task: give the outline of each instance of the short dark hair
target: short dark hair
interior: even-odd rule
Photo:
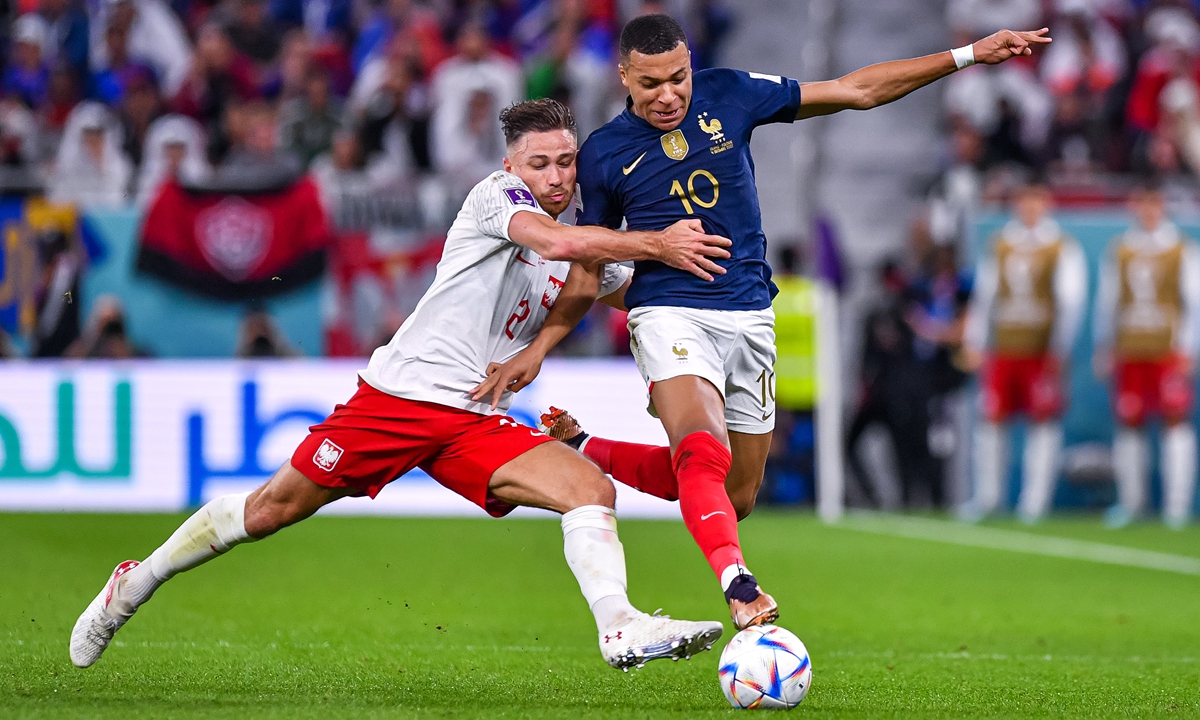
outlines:
[[[681,43],[686,46],[687,40],[683,29],[677,21],[665,14],[649,14],[634,18],[625,25],[620,36],[619,49],[622,62],[627,61],[632,51],[648,55],[656,55],[671,51]]]
[[[573,135],[577,135],[576,121],[571,110],[561,102],[547,98],[543,98],[516,103],[502,110],[499,117],[507,144],[512,145],[527,133],[534,132],[545,132],[557,130],[569,130]]]

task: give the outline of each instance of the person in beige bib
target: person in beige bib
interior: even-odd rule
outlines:
[[[1111,245],[1101,272],[1094,321],[1094,368],[1098,378],[1111,381],[1114,413],[1118,425],[1113,446],[1113,462],[1119,501],[1104,517],[1110,527],[1123,527],[1143,514],[1148,506],[1149,443],[1146,425],[1155,418],[1164,422],[1160,438],[1163,521],[1179,529],[1190,521],[1197,471],[1197,438],[1191,421],[1200,316],[1200,249],[1167,218],[1163,195],[1157,189],[1145,188],[1136,192],[1130,201],[1137,223]]]
[[[1031,524],[1043,518],[1052,504],[1063,444],[1061,417],[1065,406],[1063,366],[1077,337],[1087,293],[1087,269],[1083,253],[1077,242],[1063,233],[1057,222],[1050,217],[1051,197],[1048,188],[1034,183],[1019,190],[1015,199],[1015,217],[996,235],[989,254],[979,263],[964,339],[968,364],[981,370],[981,419],[975,435],[975,495],[962,512],[964,519],[976,521],[999,510],[1006,495],[1010,423],[1015,416],[1022,415],[1028,420],[1017,512],[1020,519]]]

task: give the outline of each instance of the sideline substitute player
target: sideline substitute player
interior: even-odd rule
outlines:
[[[1015,215],[994,238],[989,254],[979,262],[964,340],[968,362],[973,368],[982,367],[981,410],[983,417],[976,431],[976,477],[974,497],[963,511],[964,520],[976,521],[996,511],[1002,501],[1009,468],[1009,422],[1014,414],[1023,413],[1030,422],[1026,435],[1018,517],[1029,524],[1042,520],[1052,503],[1063,443],[1061,416],[1064,409],[1064,364],[1068,362],[1080,327],[1087,296],[1087,265],[1082,249],[1050,216],[1051,196],[1047,187],[1034,184],[1020,188],[1015,199]]]
[[[473,188],[449,232],[433,284],[389,344],[376,350],[361,377],[358,392],[309,433],[290,459],[266,484],[251,493],[218,497],[195,513],[144,562],[123,561],[76,623],[70,639],[70,658],[83,668],[97,661],[115,633],[162,583],[245,542],[258,540],[308,517],[323,506],[346,496],[375,496],[386,484],[415,467],[498,518],[520,505],[561,512],[565,556],[596,619],[602,655],[610,665],[626,669],[656,658],[683,657],[708,648],[721,632],[721,623],[687,622],[639,612],[628,602],[623,548],[617,537],[612,483],[577,452],[504,415],[508,402],[498,411],[470,399],[469,390],[483,379],[489,363],[507,359],[531,342],[554,303],[573,261],[595,266],[604,279],[599,295],[610,294],[626,285],[630,271],[619,265],[598,266],[615,260],[655,258],[707,278],[722,272],[711,260],[727,257],[728,240],[702,234],[695,219],[658,232],[620,233],[601,228],[563,226],[555,219],[572,204],[576,181],[576,125],[567,107],[548,99],[517,104],[500,114],[507,142],[506,172],[496,172]]]
[[[1021,33],[1004,31],[954,51],[869,66],[836,80],[803,84],[777,76],[721,68],[693,73],[686,38],[679,24],[666,15],[652,14],[632,19],[621,32],[619,74],[630,94],[625,111],[589,137],[580,150],[579,163],[584,224],[617,228],[624,219],[631,230],[661,229],[682,218],[699,218],[705,228],[734,240],[727,274],[706,284],[655,261],[640,261],[626,295],[632,351],[649,388],[650,409],[661,419],[671,444],[668,457],[653,464],[673,471],[664,480],[679,499],[683,519],[721,583],[738,628],[775,620],[779,609],[744,566],[735,523],[751,511],[762,479],[774,421],[773,381],[775,357],[771,284],[749,143],[756,126],[881,106],[976,62],[994,64],[1032,52],[1032,46],[1049,42],[1046,29]],[[600,466],[626,484],[635,481],[618,473],[642,465],[646,446],[612,442],[607,451],[612,467]],[[531,355],[497,371],[500,388],[521,383],[541,360]]]
[[[1160,471],[1163,481],[1163,520],[1171,527],[1182,528],[1191,517],[1197,470],[1197,439],[1191,420],[1194,379],[1200,330],[1200,250],[1167,219],[1162,194],[1154,189],[1140,189],[1130,200],[1137,224],[1112,245],[1101,271],[1094,321],[1094,368],[1099,379],[1113,378],[1114,413],[1118,426],[1112,451],[1119,501],[1105,516],[1105,524],[1119,528],[1138,518],[1145,511],[1149,464],[1146,422],[1157,415],[1165,422],[1160,438]]]

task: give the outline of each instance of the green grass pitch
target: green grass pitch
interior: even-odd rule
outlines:
[[[259,544],[249,545],[170,582],[139,612],[96,666],[78,671],[67,659],[70,626],[118,561],[147,555],[179,522],[182,516],[0,515],[0,718],[344,718],[439,717],[699,718],[732,716],[715,678],[719,646],[685,663],[657,662],[625,675],[606,666],[598,654],[592,620],[562,557],[560,528],[555,521],[315,518]],[[814,661],[814,688],[795,714],[830,718],[1091,717],[1200,717],[1200,576],[902,537],[822,525],[809,515],[760,513],[741,525],[748,561],[783,609],[781,623],[805,640]],[[730,637],[726,609],[709,570],[680,523],[622,521],[632,600],[648,612],[660,607],[677,617],[724,619]],[[1200,558],[1200,529],[1176,534],[1151,525],[1111,533],[1084,518],[1056,521],[1032,532]],[[998,526],[1038,543],[1026,530],[1004,523]]]

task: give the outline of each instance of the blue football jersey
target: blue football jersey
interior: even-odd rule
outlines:
[[[699,218],[706,232],[732,239],[731,259],[719,262],[728,272],[709,282],[655,261],[636,262],[634,279],[625,299],[627,306],[663,305],[726,310],[760,310],[769,307],[776,291],[765,255],[766,247],[749,143],[754,128],[766,123],[794,121],[800,106],[800,86],[796,80],[729,69],[713,69],[694,73],[692,101],[684,121],[674,130],[664,133],[628,109],[591,135],[582,146],[577,160],[583,208],[578,222],[617,229],[624,218],[631,230],[661,230],[682,219]]]

